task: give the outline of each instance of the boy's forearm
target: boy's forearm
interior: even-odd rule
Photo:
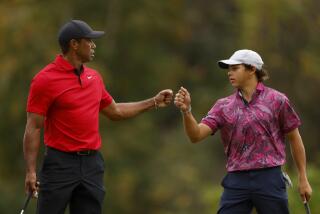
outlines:
[[[299,179],[306,179],[306,159],[305,150],[302,141],[298,140],[293,140],[295,141],[290,142],[291,147],[291,151],[293,159],[298,170],[299,174]]]
[[[192,143],[195,143],[199,141],[199,135],[200,129],[199,129],[197,121],[196,121],[191,112],[186,112],[188,113],[182,113],[183,117],[183,122],[185,131],[189,138]]]

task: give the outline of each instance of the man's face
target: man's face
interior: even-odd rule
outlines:
[[[250,71],[246,70],[245,66],[241,64],[237,65],[230,65],[228,69],[228,77],[230,82],[233,87],[237,88],[241,88],[246,85],[246,82],[251,78],[252,74]]]
[[[96,47],[95,43],[90,39],[86,38],[85,38],[78,40],[78,47],[76,51],[76,53],[79,58],[83,63],[88,62],[93,60],[94,56],[94,50]]]

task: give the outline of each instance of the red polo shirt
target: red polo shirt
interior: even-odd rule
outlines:
[[[79,77],[75,74],[75,68],[59,54],[55,60],[43,69],[33,78],[28,98],[27,107],[27,112],[37,113],[45,116],[44,139],[44,143],[48,146],[64,151],[68,152],[86,150],[90,149],[95,150],[99,149],[101,145],[101,138],[99,132],[99,111],[110,104],[113,100],[111,96],[106,90],[102,79],[98,72],[83,65],[83,71]]]

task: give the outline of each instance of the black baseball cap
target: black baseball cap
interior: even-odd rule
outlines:
[[[104,35],[106,33],[103,31],[95,31],[85,22],[81,20],[71,20],[63,25],[60,29],[58,35],[58,39],[60,46],[67,44],[71,39],[79,39],[84,38],[95,39],[100,37]]]

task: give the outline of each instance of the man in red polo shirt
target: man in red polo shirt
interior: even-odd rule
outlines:
[[[68,204],[72,214],[100,214],[105,193],[103,183],[104,163],[101,155],[98,151],[101,146],[101,138],[99,134],[99,112],[112,120],[119,120],[133,117],[145,111],[159,107],[166,107],[172,101],[172,91],[168,89],[160,91],[155,97],[140,102],[126,103],[116,103],[106,90],[102,79],[98,72],[83,64],[93,60],[96,46],[92,39],[98,38],[105,34],[101,31],[93,31],[89,25],[79,20],[73,20],[64,24],[59,33],[59,42],[62,52],[55,60],[40,71],[32,80],[27,105],[27,122],[23,141],[26,166],[25,188],[27,193],[33,192],[35,196],[39,190],[37,213],[42,214],[63,214]],[[44,127],[44,141],[46,148],[43,165],[38,176],[36,172],[36,162],[40,145],[40,131]],[[36,181],[40,182],[38,187]]]

